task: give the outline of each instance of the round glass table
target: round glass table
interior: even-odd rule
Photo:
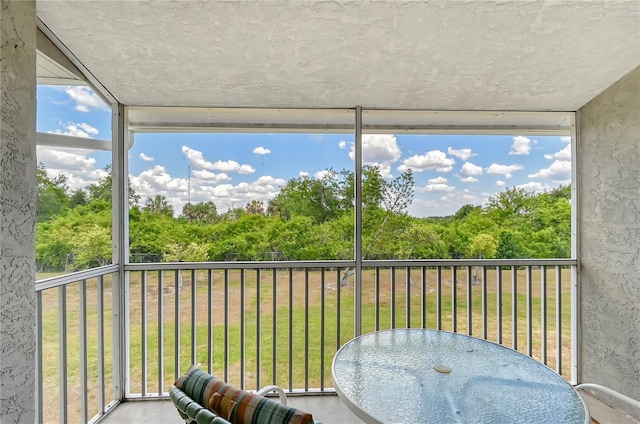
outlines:
[[[521,353],[486,340],[444,331],[411,329],[397,329],[365,334],[350,341],[339,349],[333,360],[332,372],[335,389],[342,401],[360,418],[367,423],[588,423],[590,419],[586,404],[570,384],[548,367]]]

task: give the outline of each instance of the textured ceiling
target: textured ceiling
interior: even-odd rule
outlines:
[[[119,102],[130,105],[298,108],[341,108],[357,106],[387,108],[445,110],[576,110],[624,75],[640,64],[640,1],[535,0],[531,1],[346,1],[180,1],[41,1],[37,2],[38,17]]]

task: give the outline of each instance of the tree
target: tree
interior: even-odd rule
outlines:
[[[475,257],[480,259],[489,258],[495,258],[497,250],[497,242],[493,236],[488,234],[479,234],[471,240],[468,249],[468,253],[470,257]],[[477,280],[479,269],[481,267],[475,267],[473,278],[473,284],[477,284]]]
[[[205,243],[193,243],[193,242],[185,245],[177,243],[171,243],[166,246],[166,250],[163,255],[163,260],[169,262],[203,262],[208,260],[208,253],[209,245]]]
[[[153,198],[148,198],[144,205],[143,210],[152,214],[173,216],[173,208],[169,205],[167,200],[164,195],[157,195]]]
[[[70,207],[75,208],[75,207],[85,205],[89,202],[86,191],[82,189],[78,189],[74,191],[73,192],[69,199],[69,203]]]
[[[393,249],[383,253],[380,248],[385,244],[379,242],[384,239],[391,240],[394,234],[402,232],[409,221],[405,218],[406,214],[406,210],[412,202],[414,193],[414,182],[412,170],[408,169],[399,176],[388,182],[383,180],[381,187],[380,198],[382,209],[370,208],[364,211],[363,220],[368,221],[363,229],[363,238],[369,239],[363,252],[363,257],[370,258],[376,252],[375,256],[386,255],[394,251]],[[373,168],[375,173],[379,173],[378,168]]]
[[[98,182],[94,184],[90,184],[87,188],[89,195],[89,201],[98,200],[103,200],[108,202],[112,202],[112,167],[110,164],[105,166],[104,170],[106,174],[98,180]],[[135,193],[129,181],[128,188],[129,205],[137,205],[140,200],[140,196]]]
[[[264,213],[264,206],[262,201],[253,200],[245,206],[245,209],[246,213],[251,215],[262,214]]]
[[[83,231],[75,233],[73,241],[74,245],[74,268],[79,269],[83,269],[90,268],[92,265],[103,266],[111,263],[112,256],[111,229],[97,225],[93,225],[83,229]]]
[[[216,206],[213,202],[210,201],[206,202],[202,202],[194,204],[188,203],[184,205],[182,212],[182,216],[186,218],[190,222],[194,222],[200,225],[211,224],[215,222],[218,216]]]
[[[314,224],[319,224],[336,218],[344,212],[344,197],[340,189],[344,187],[340,179],[345,176],[329,169],[325,172],[321,178],[307,177],[300,177],[289,180],[285,186],[281,188],[275,198],[270,201],[267,210],[267,215],[281,217],[285,219],[290,219],[295,216],[305,216],[311,218]]]
[[[509,188],[490,197],[486,209],[487,212],[496,223],[501,224],[508,220],[513,220],[510,222],[516,222],[530,213],[531,209],[531,201],[534,195],[522,188],[514,187]]]
[[[67,194],[66,177],[62,174],[53,178],[49,178],[45,167],[43,163],[38,163],[36,171],[37,181],[37,222],[42,222],[51,220],[54,216],[59,215],[65,211],[69,205],[69,201]]]

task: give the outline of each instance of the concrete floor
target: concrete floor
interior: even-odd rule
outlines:
[[[140,424],[144,423],[165,424],[184,424],[170,400],[159,400],[155,401],[137,401],[125,402],[117,406],[113,412],[99,424]],[[323,424],[362,424],[363,422],[352,413],[340,400],[336,395],[323,395],[319,396],[288,396],[287,404],[302,410],[312,413],[314,420],[319,421]]]
[[[145,423],[164,424],[183,424],[171,400],[157,400],[155,401],[137,401],[125,402],[117,406],[114,411],[101,421],[101,424],[141,424]],[[358,418],[334,395],[325,395],[321,396],[288,396],[288,404],[313,414],[314,419],[325,424],[362,424],[363,422]],[[599,424],[640,424],[639,422],[625,415],[603,403],[586,393],[581,393],[586,400],[592,416]]]

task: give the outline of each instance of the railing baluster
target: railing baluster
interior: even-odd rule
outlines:
[[[163,330],[164,322],[163,312],[164,296],[164,276],[163,271],[159,270],[158,273],[158,345],[158,395],[162,395],[164,387],[164,334]]]
[[[395,266],[390,268],[391,292],[391,328],[394,329],[396,328],[396,281]]]
[[[410,267],[405,267],[405,287],[406,321],[406,328],[411,328],[411,287],[410,289],[411,284]]]
[[[59,308],[58,312],[59,334],[59,419],[62,424],[66,424],[68,421],[68,403],[67,390],[68,386],[67,379],[67,322],[66,291],[66,284],[58,288],[58,300]]]
[[[452,301],[452,332],[457,332],[457,302],[458,304],[457,297],[457,267],[452,265],[451,270],[451,279]]]
[[[191,353],[191,364],[197,364],[196,358],[197,336],[197,321],[196,317],[197,311],[197,291],[196,293],[197,285],[196,271],[194,268],[191,272],[191,280],[192,284],[191,291]]]
[[[421,326],[423,329],[427,329],[427,269],[424,265],[421,268]]]
[[[375,305],[375,331],[380,331],[380,268],[376,266],[375,271],[375,300],[376,298]]]
[[[257,305],[256,314],[256,390],[258,390],[262,387],[261,382],[261,282],[262,276],[261,269],[256,269],[256,307]]]
[[[227,268],[224,273],[224,380],[228,382],[229,380],[229,360],[230,326],[230,300],[229,296],[230,286],[230,270]]]
[[[97,284],[97,312],[98,316],[97,335],[97,346],[98,350],[97,355],[98,377],[98,394],[99,414],[104,413],[106,404],[105,399],[105,363],[104,352],[105,348],[104,343],[104,291],[104,276],[102,275],[98,277]]]
[[[437,281],[436,282],[436,326],[437,330],[442,330],[442,270],[441,266],[437,266],[436,271],[437,275],[436,276]]]
[[[80,365],[80,415],[82,424],[88,422],[88,390],[87,341],[87,302],[86,297],[87,293],[86,286],[86,280],[81,280],[79,287],[79,323]]]
[[[141,387],[141,396],[147,396],[147,271],[143,270],[141,273],[141,380],[142,378]]]
[[[246,363],[245,359],[246,353],[246,305],[246,298],[245,294],[246,290],[246,269],[242,268],[240,274],[241,278],[240,283],[240,389],[246,389],[245,384],[245,377]]]
[[[472,336],[473,332],[473,325],[472,320],[473,322],[472,293],[472,289],[473,291],[472,285],[473,281],[472,280],[472,270],[471,266],[467,266],[467,297],[466,301],[467,305],[467,334]]]
[[[289,323],[288,331],[289,329],[288,338],[288,380],[288,386],[290,391],[294,390],[293,389],[293,291],[293,268],[289,268],[289,304],[288,325]]]
[[[341,285],[340,270],[338,267],[337,271],[337,275],[336,300],[337,304],[336,311],[337,316],[336,319],[336,338],[337,336],[336,350],[341,347],[341,289]]]
[[[305,375],[305,391],[309,391],[309,269],[305,267]]]
[[[548,360],[547,359],[547,275],[546,266],[542,264],[541,269],[541,359],[543,364],[547,365]]]
[[[181,345],[180,341],[181,337],[181,292],[182,283],[181,270],[175,270],[174,277],[174,330],[174,376],[176,380],[180,375],[180,351]]]
[[[502,332],[503,330],[503,290],[502,279],[503,275],[501,266],[496,266],[496,288],[497,294],[496,298],[497,302],[497,343],[502,344],[503,340]]]
[[[320,387],[321,391],[324,391],[325,385],[325,341],[325,289],[326,285],[325,278],[325,268],[321,268],[321,288],[320,286],[321,294],[321,300],[320,311],[321,315],[320,320]]]
[[[562,293],[562,284],[561,267],[556,265],[556,371],[562,376]]]
[[[528,356],[532,356],[533,352],[533,311],[532,304],[533,300],[532,295],[532,270],[531,266],[526,266],[526,295],[527,309],[526,313],[527,317],[527,352]]]
[[[272,272],[272,305],[273,309],[272,314],[272,324],[273,328],[272,337],[272,341],[273,345],[272,350],[272,381],[274,385],[278,385],[277,372],[277,359],[278,355],[277,346],[277,283],[277,270],[274,268]]]
[[[482,268],[482,302],[482,329],[483,339],[487,340],[488,336],[488,315],[487,292],[487,267],[483,265]]]
[[[512,331],[512,349],[517,350],[518,329],[517,308],[518,304],[517,281],[517,266],[513,265],[512,268]]]
[[[214,287],[213,280],[214,272],[212,269],[208,269],[207,278],[207,300],[209,307],[208,306],[207,325],[207,341],[208,363],[208,373],[213,374],[214,355],[213,338],[214,337],[213,332],[214,323],[213,320],[214,314],[213,291]]]

